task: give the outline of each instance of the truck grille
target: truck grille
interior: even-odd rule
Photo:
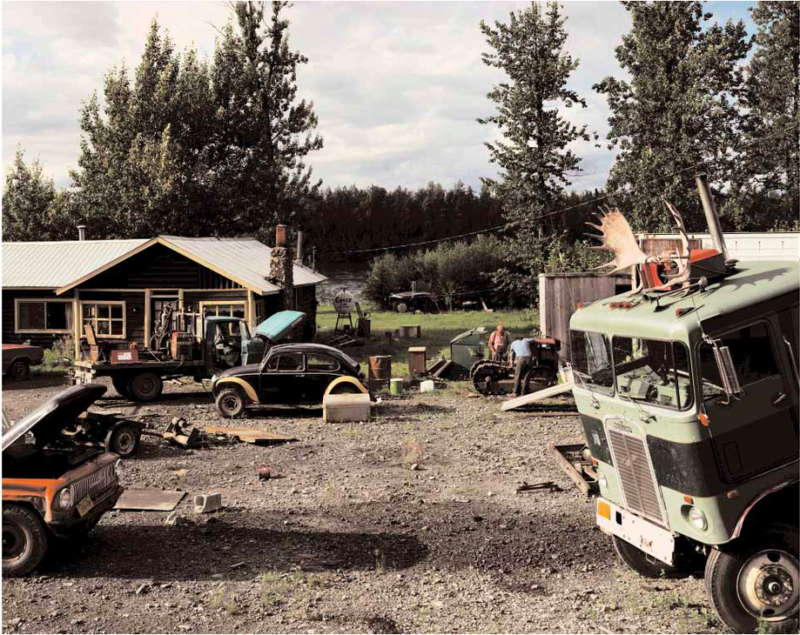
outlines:
[[[621,486],[626,505],[630,510],[663,524],[665,523],[660,502],[658,490],[655,482],[645,441],[643,438],[633,436],[609,429],[609,439],[615,464],[619,474]]]
[[[82,478],[74,482],[71,486],[75,503],[79,502],[87,496],[94,496],[107,488],[111,485],[116,482],[117,478],[113,462],[97,471]]]

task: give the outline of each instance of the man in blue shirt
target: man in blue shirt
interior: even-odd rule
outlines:
[[[521,339],[514,341],[511,345],[511,350],[516,359],[514,382],[514,396],[521,396],[521,387],[522,379],[530,368],[531,359],[532,353],[529,339]]]

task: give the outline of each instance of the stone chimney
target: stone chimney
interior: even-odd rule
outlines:
[[[293,280],[293,262],[291,249],[287,240],[287,227],[281,223],[276,230],[276,246],[271,250],[270,271],[270,279],[281,288],[281,310],[293,310],[295,306],[295,298]]]

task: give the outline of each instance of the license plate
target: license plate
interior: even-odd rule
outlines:
[[[90,497],[88,496],[78,503],[77,508],[79,513],[81,517],[87,513],[93,508],[94,504]]]

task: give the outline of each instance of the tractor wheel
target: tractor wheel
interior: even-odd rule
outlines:
[[[407,312],[409,308],[409,306],[406,302],[400,301],[395,304],[395,311],[402,314]]]
[[[223,389],[218,395],[216,399],[216,406],[221,415],[225,418],[235,418],[240,416],[246,411],[246,403],[241,391],[232,387]]]
[[[38,567],[47,552],[48,538],[46,529],[41,519],[30,509],[16,505],[3,505],[3,563],[2,570],[4,576],[24,576]]]
[[[523,383],[522,390],[522,394],[531,394],[555,385],[557,381],[557,377],[553,370],[545,366],[536,366],[526,373]]]
[[[105,447],[106,451],[116,453],[122,458],[128,458],[134,455],[138,450],[140,443],[141,434],[139,428],[132,424],[128,424],[119,426],[108,432],[105,442]]]
[[[776,525],[746,539],[739,545],[732,544],[730,549],[722,550],[714,549],[708,559],[705,572],[706,591],[712,605],[720,619],[733,631],[741,633],[770,632],[797,632],[797,619],[800,606],[800,566],[798,562],[798,527],[783,525]]]
[[[30,373],[29,364],[27,360],[17,359],[12,364],[8,371],[8,377],[14,381],[21,381],[27,379]]]
[[[130,392],[131,396],[134,400],[146,402],[152,401],[156,399],[161,395],[163,388],[163,382],[161,377],[151,372],[145,372],[137,374],[133,377],[130,383]]]

